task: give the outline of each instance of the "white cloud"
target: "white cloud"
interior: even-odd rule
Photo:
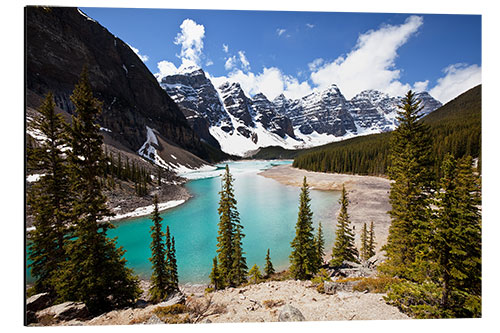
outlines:
[[[306,23],[306,25],[307,27],[312,29],[313,28],[316,26],[314,24]]]
[[[127,44],[133,51],[141,60],[141,61],[145,62],[149,60],[149,57],[146,55],[141,55],[139,51],[140,50],[136,48],[129,44]]]
[[[163,77],[176,74],[177,72],[177,67],[171,62],[164,60],[160,61],[157,65],[159,72],[155,74],[155,78],[156,77],[159,82]]]
[[[391,95],[402,95],[412,86],[399,82],[400,70],[394,67],[398,48],[405,44],[410,37],[415,34],[423,23],[422,17],[416,16],[410,16],[402,25],[385,25],[377,30],[371,30],[359,36],[357,43],[353,50],[345,56],[340,56],[332,62],[324,64],[311,73],[311,81],[322,90],[333,83],[337,84],[347,99],[351,98],[357,93],[365,89],[375,89],[383,91]]]
[[[278,35],[279,36],[280,36],[286,32],[286,29],[284,29],[278,28],[276,31]]]
[[[244,69],[248,71],[250,68],[250,64],[245,55],[244,51],[238,51],[239,58],[242,65]]]
[[[224,44],[223,45],[223,51],[226,53],[228,53],[229,50],[228,45]]]
[[[445,76],[437,80],[437,84],[428,92],[433,96],[443,103],[448,102],[460,94],[481,83],[481,67],[475,64],[468,66],[465,64],[453,64],[443,70]]]
[[[413,90],[416,92],[421,92],[426,91],[429,83],[429,80],[424,80],[426,81],[421,81],[415,82],[413,86]]]
[[[309,69],[314,72],[315,71],[319,69],[324,63],[324,59],[320,58],[318,58],[312,61],[312,62],[308,64]]]
[[[233,56],[227,58],[224,66],[227,71],[232,70],[236,65],[236,60],[237,62],[236,56],[233,55]]]
[[[280,94],[283,93],[288,98],[299,98],[313,91],[307,81],[300,82],[295,77],[284,75],[281,70],[275,67],[270,68],[264,68],[262,72],[257,74],[250,72],[245,73],[241,69],[237,69],[228,74],[228,76],[214,77],[210,77],[214,85],[217,87],[227,81],[232,82],[238,82],[241,86],[243,90],[248,96],[252,96],[260,92],[264,94],[268,99],[272,100]]]
[[[213,61],[209,59],[205,64],[205,66],[210,66],[214,64],[214,62]]]
[[[198,24],[194,21],[190,19],[185,19],[180,26],[181,30],[177,35],[175,39],[174,44],[181,45],[181,52],[178,58],[189,60],[200,66],[200,59],[202,54],[203,44],[203,39],[205,35],[205,29],[203,25]]]
[[[194,21],[190,19],[185,19],[180,26],[181,30],[177,35],[174,41],[174,44],[181,45],[181,52],[178,56],[182,62],[178,69],[172,62],[164,60],[157,63],[157,65],[159,72],[154,74],[159,82],[163,77],[176,74],[185,69],[196,67],[201,67],[201,62],[203,46],[203,40],[205,33],[205,29],[203,25],[198,24]],[[208,60],[205,66],[209,66],[214,63]]]

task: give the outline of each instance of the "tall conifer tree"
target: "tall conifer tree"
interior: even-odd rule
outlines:
[[[167,226],[165,235],[166,241],[166,260],[165,258],[167,270],[167,287],[168,293],[170,293],[178,290],[178,279],[177,264],[175,252],[175,238],[171,235],[170,231],[169,226]]]
[[[313,221],[312,219],[313,213],[310,206],[309,187],[305,176],[303,180],[303,185],[301,189],[299,209],[298,217],[295,229],[296,232],[295,237],[291,243],[292,251],[290,257],[291,267],[290,265],[290,270],[294,279],[306,280],[311,278],[319,270],[313,232]]]
[[[167,286],[168,288],[168,274],[166,258],[167,251],[165,241],[163,240],[162,219],[159,214],[158,205],[158,197],[155,195],[153,200],[154,208],[152,215],[153,224],[150,229],[152,238],[151,245],[151,249],[152,255],[149,260],[151,261],[152,265],[151,287],[149,291],[151,299],[156,302],[164,300],[168,295]]]
[[[247,267],[242,246],[242,239],[244,235],[242,232],[243,227],[240,222],[239,215],[236,206],[237,202],[234,195],[233,182],[233,178],[230,172],[227,164],[226,169],[221,181],[222,185],[219,193],[220,197],[218,212],[220,217],[218,225],[217,249],[218,259],[218,269],[223,280],[220,288],[228,286],[237,286],[245,280]]]
[[[222,279],[218,266],[217,257],[216,255],[213,259],[213,265],[211,273],[209,277],[212,285],[213,285],[215,290],[221,289],[222,285]]]
[[[343,184],[341,195],[339,202],[341,205],[339,214],[337,218],[337,222],[336,237],[333,249],[332,250],[332,256],[331,265],[336,267],[341,265],[343,261],[358,262],[358,252],[354,243],[354,234],[351,228],[348,212],[348,205],[349,203],[347,193]]]
[[[364,223],[360,238],[361,246],[360,253],[361,259],[366,260],[369,258],[369,237],[366,223]]]
[[[121,247],[117,248],[115,239],[109,239],[106,235],[108,229],[113,226],[104,220],[112,214],[106,206],[106,201],[100,180],[104,172],[105,160],[102,148],[103,141],[99,131],[99,127],[95,121],[101,110],[101,103],[93,97],[87,71],[85,68],[71,98],[72,102],[75,108],[70,134],[71,150],[68,154],[71,171],[71,185],[74,198],[72,202],[72,213],[75,224],[73,239],[66,248],[66,252],[69,258],[61,267],[57,284],[57,291],[60,301],[83,301],[92,313],[98,313],[132,303],[139,294],[138,280],[126,266],[126,261],[123,257],[124,251]]]
[[[318,268],[322,266],[323,264],[323,258],[325,254],[324,249],[324,244],[325,244],[321,222],[320,222],[318,227],[318,231],[316,236],[315,239],[315,246],[316,250],[317,264]]]
[[[368,241],[368,258],[374,257],[373,256],[377,253],[375,253],[375,241],[374,228],[374,224],[373,220],[370,224],[370,227]]]
[[[236,231],[234,236],[233,243],[233,269],[234,283],[237,285],[244,283],[246,281],[247,271],[248,268],[246,262],[246,258],[245,258],[242,246],[242,239],[245,235],[241,231],[243,227],[238,222],[235,226]]]
[[[386,262],[380,267],[384,272],[401,277],[416,280],[424,278],[421,274],[423,270],[420,265],[426,265],[430,239],[430,212],[429,203],[432,186],[432,173],[431,140],[428,127],[420,119],[422,107],[412,91],[409,91],[404,98],[397,117],[399,124],[396,130],[392,132],[390,142],[390,156],[389,177],[395,182],[391,183],[390,201],[392,208],[390,214],[392,219],[387,243],[384,247],[388,258]]]
[[[265,278],[269,278],[271,275],[275,273],[275,271],[273,265],[271,261],[270,254],[270,250],[268,247],[265,259],[265,263],[266,262],[264,270]]]
[[[471,157],[462,158],[458,163],[449,153],[442,162],[442,172],[443,176],[440,183],[441,191],[438,192],[435,205],[439,208],[433,226],[435,230],[433,244],[438,278],[437,282],[442,284],[443,293],[440,306],[449,315],[460,317],[475,317],[480,316],[481,276],[481,228],[480,215],[478,207],[480,203],[480,192],[478,179],[473,173]]]
[[[28,149],[28,167],[44,174],[39,181],[34,184],[28,196],[28,203],[32,209],[34,217],[34,230],[30,232],[30,249],[29,254],[31,274],[35,279],[34,290],[38,293],[45,292],[54,293],[54,285],[53,276],[57,273],[58,265],[66,260],[64,247],[70,221],[70,205],[71,199],[68,170],[65,159],[64,147],[67,143],[65,137],[64,121],[61,115],[55,113],[55,106],[52,93],[48,93],[39,110],[41,114],[41,119],[35,121],[34,127],[46,137],[38,147]]]

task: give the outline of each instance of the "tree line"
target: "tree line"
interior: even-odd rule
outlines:
[[[28,193],[27,203],[31,206],[34,218],[33,229],[30,233],[28,257],[30,261],[31,274],[35,280],[29,294],[47,292],[58,303],[69,301],[83,301],[93,315],[132,304],[141,293],[137,277],[126,265],[123,247],[117,247],[116,239],[107,238],[107,231],[114,227],[108,220],[114,215],[106,205],[107,199],[103,193],[105,186],[104,179],[109,175],[122,173],[122,177],[132,180],[149,177],[144,169],[126,163],[124,168],[113,164],[102,149],[103,140],[95,119],[101,111],[101,103],[93,96],[86,67],[70,98],[75,108],[71,124],[66,124],[61,115],[56,113],[53,95],[49,92],[39,110],[41,116],[33,125],[47,137],[38,144],[27,148],[27,167],[44,173]],[[153,269],[151,295],[153,300],[162,300],[170,293],[178,289],[177,266],[175,256],[175,241],[168,228],[166,234],[161,233],[161,219],[158,214],[158,202],[155,196],[151,248]]]

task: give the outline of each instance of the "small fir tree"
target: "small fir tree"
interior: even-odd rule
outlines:
[[[299,210],[297,222],[295,228],[296,233],[295,237],[291,243],[292,251],[290,257],[291,266],[290,267],[290,271],[294,279],[306,280],[311,278],[319,269],[313,233],[313,224],[312,217],[313,213],[310,207],[309,188],[306,177],[303,180],[303,185],[301,189]]]
[[[341,265],[343,261],[358,262],[358,252],[354,244],[354,234],[351,228],[347,209],[349,204],[346,190],[344,184],[343,186],[339,202],[341,205],[339,214],[337,220],[336,238],[332,252],[332,259],[330,263],[332,266],[337,267]]]
[[[323,234],[322,225],[323,224],[319,223],[318,230],[318,232],[315,238],[315,244],[317,260],[317,264],[318,268],[322,266],[323,264],[323,259],[325,255],[324,249],[324,245],[325,243]]]
[[[269,278],[271,275],[275,273],[275,271],[273,265],[271,261],[270,254],[270,250],[268,247],[265,259],[265,263],[266,262],[264,270],[265,278]]]
[[[369,258],[369,237],[366,223],[364,223],[360,238],[361,246],[360,253],[361,259],[366,260]]]
[[[67,143],[66,139],[65,124],[61,115],[55,113],[55,106],[52,93],[48,93],[43,103],[39,109],[42,118],[34,121],[34,127],[46,137],[39,146],[27,149],[28,168],[44,174],[33,186],[28,196],[28,203],[31,207],[34,218],[34,230],[30,232],[29,252],[28,256],[30,260],[31,275],[35,278],[34,287],[35,293],[48,292],[53,295],[55,288],[53,278],[58,270],[58,266],[67,259],[64,248],[69,229],[71,214],[71,196],[69,184],[69,172],[65,159],[64,148]]]
[[[369,236],[368,241],[368,252],[367,259],[371,258],[372,257],[376,254],[375,251],[375,244],[376,246],[374,231],[374,224],[373,220],[370,224]]]
[[[167,278],[168,276],[167,285],[167,289],[169,294],[179,290],[178,285],[178,278],[177,265],[175,253],[175,240],[173,236],[171,236],[169,226],[167,226],[165,235],[166,241],[166,256]]]
[[[167,286],[168,288],[168,272],[166,258],[166,245],[163,239],[162,224],[162,219],[159,214],[158,205],[158,197],[155,195],[153,200],[154,208],[152,215],[153,224],[150,229],[152,241],[151,242],[151,249],[152,255],[149,260],[151,261],[152,265],[151,288],[150,286],[149,293],[152,301],[157,302],[164,300],[168,295]]]
[[[216,255],[213,259],[213,265],[211,273],[209,277],[212,285],[213,285],[215,290],[221,289],[223,285],[222,283],[222,279],[218,266],[217,257]]]
[[[72,218],[75,224],[72,239],[66,246],[66,254],[68,258],[59,269],[56,290],[60,301],[81,301],[85,303],[91,313],[95,314],[110,310],[115,307],[121,307],[132,303],[139,294],[138,279],[132,274],[132,270],[126,267],[126,260],[122,257],[125,251],[120,247],[116,247],[116,239],[110,239],[106,236],[107,230],[113,227],[109,222],[105,221],[106,217],[113,215],[106,205],[106,201],[100,179],[104,173],[105,159],[102,148],[103,140],[95,121],[101,110],[101,103],[93,95],[88,77],[88,73],[85,68],[71,98],[75,109],[69,137],[72,150],[67,152],[71,173],[71,189],[73,194],[72,207]]]
[[[259,282],[260,281],[262,277],[258,266],[255,263],[250,270],[248,274],[249,276],[249,280],[250,282],[255,284]]]

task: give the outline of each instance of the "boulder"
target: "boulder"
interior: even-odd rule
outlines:
[[[26,300],[26,310],[28,311],[32,311],[36,312],[43,309],[48,307],[50,304],[52,300],[48,293],[39,293],[41,294],[37,294],[30,297]]]
[[[367,260],[367,263],[368,267],[373,268],[377,267],[380,264],[384,262],[387,258],[384,251],[383,253],[383,251],[376,254]]]
[[[181,292],[177,292],[168,296],[167,300],[157,304],[157,306],[165,307],[177,304],[184,304],[185,302],[185,295]]]
[[[304,321],[306,320],[302,313],[296,308],[288,304],[283,307],[283,308],[280,313],[277,321],[284,322],[300,321]]]
[[[353,287],[356,283],[356,281],[340,282],[335,282],[325,281],[324,284],[324,290],[325,294],[331,295],[335,294],[340,291],[347,292],[352,291]]]
[[[153,314],[148,320],[145,324],[148,325],[165,324],[157,315]]]
[[[67,302],[58,304],[42,310],[38,311],[36,315],[38,319],[43,318],[51,317],[57,321],[66,321],[74,319],[83,319],[88,318],[89,312],[85,304],[81,302]]]

